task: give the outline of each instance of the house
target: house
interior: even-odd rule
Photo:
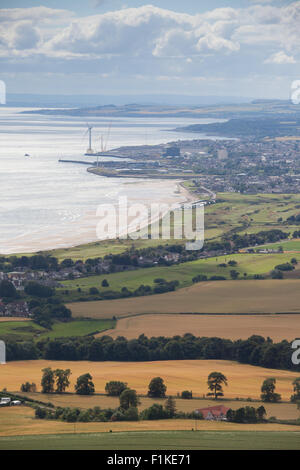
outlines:
[[[30,313],[28,305],[26,301],[21,301],[11,302],[7,304],[6,304],[0,299],[0,317],[4,316],[5,317],[29,317]]]
[[[207,420],[217,420],[215,421],[222,420],[227,420],[226,415],[229,409],[223,405],[217,405],[215,406],[209,407],[195,410],[195,413],[200,413],[202,414],[204,419]]]

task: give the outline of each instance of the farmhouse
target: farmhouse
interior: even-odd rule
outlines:
[[[195,413],[200,413],[202,414],[204,419],[207,420],[226,420],[226,415],[229,408],[226,407],[222,405],[217,405],[219,406],[214,406],[195,410]]]

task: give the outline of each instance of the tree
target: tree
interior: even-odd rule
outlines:
[[[276,383],[276,379],[274,378],[267,378],[269,379],[265,379],[262,385],[261,389],[262,395],[261,393],[261,398],[263,402],[273,402],[275,403],[280,401],[281,399],[281,395],[277,393],[275,393]]]
[[[37,407],[35,410],[35,417],[39,419],[45,419],[47,414],[47,410],[46,409],[41,407]]]
[[[56,369],[54,373],[55,373],[56,379],[56,391],[57,393],[61,393],[65,392],[66,388],[69,387],[70,383],[69,378],[71,374],[71,373],[70,369],[63,370],[61,369]]]
[[[170,396],[167,400],[165,404],[165,408],[168,413],[171,419],[172,418],[175,416],[176,412],[176,403],[174,399]]]
[[[265,419],[266,415],[266,411],[263,405],[261,405],[261,406],[257,408],[256,413],[257,413],[257,417],[259,421],[263,421]]]
[[[240,274],[239,272],[235,270],[231,270],[230,273],[231,278],[234,280],[236,280]]]
[[[47,298],[53,296],[55,290],[49,287],[33,281],[29,281],[26,285],[24,289],[25,293],[29,295],[38,297],[43,298]]]
[[[42,389],[42,393],[53,393],[54,391],[54,385],[55,381],[54,376],[54,371],[50,368],[45,368],[43,369],[42,370],[43,374],[41,382]]]
[[[110,396],[120,396],[123,391],[128,388],[127,385],[127,383],[119,381],[111,381],[107,383],[106,384],[105,389],[106,393]]]
[[[103,288],[104,287],[109,287],[109,283],[108,283],[107,279],[104,279],[101,284]]]
[[[293,385],[293,389],[294,393],[291,397],[291,402],[300,402],[300,377],[299,377],[295,379],[292,384]]]
[[[127,388],[121,394],[119,398],[120,402],[120,407],[125,410],[127,410],[131,407],[132,407],[136,408],[140,402],[137,396],[137,395],[136,391],[131,389]]]
[[[21,389],[20,389],[21,391],[26,393],[29,392],[35,393],[36,391],[36,385],[35,383],[31,383],[27,382],[21,385]]]
[[[13,284],[13,283],[7,280],[4,280],[0,282],[0,297],[15,298],[19,297],[18,296],[16,289]]]
[[[88,373],[84,374],[77,378],[77,381],[75,387],[76,394],[83,395],[90,395],[94,393],[95,389],[94,385],[92,381],[92,376]]]
[[[227,378],[220,372],[212,372],[208,377],[207,383],[210,391],[207,395],[208,396],[214,396],[215,400],[224,395],[222,387],[223,383],[226,387],[227,385]]]
[[[157,378],[153,378],[149,384],[148,395],[149,397],[156,398],[164,398],[166,393],[167,388],[164,383],[163,379],[159,377],[155,377]]]

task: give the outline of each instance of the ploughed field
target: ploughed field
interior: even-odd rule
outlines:
[[[144,297],[140,297],[110,300],[72,303],[68,305],[74,317],[108,318],[150,313],[158,314],[163,313],[229,313],[233,314],[248,313],[300,313],[300,296],[299,281],[294,279],[286,280],[257,280],[219,281],[203,282],[172,292]]]
[[[300,332],[300,315],[291,314],[247,315],[175,315],[171,314],[161,315],[150,314],[148,315],[135,316],[119,319],[115,328],[96,335],[97,336],[109,335],[114,338],[121,336],[131,339],[137,338],[142,334],[151,337],[162,336],[169,337],[191,333],[196,336],[203,337],[217,337],[235,340],[240,339],[246,339],[253,335],[259,335],[265,337],[271,337],[273,341],[278,342],[282,340],[294,340],[297,335],[296,332]]]
[[[222,372],[228,378],[228,387],[224,387],[225,398],[246,398],[260,399],[262,381],[269,377],[276,377],[276,391],[282,395],[283,400],[289,400],[292,393],[292,381],[299,376],[299,372],[269,369],[223,360],[182,360],[147,362],[114,362],[60,361],[36,360],[34,361],[12,361],[1,367],[0,384],[0,390],[5,388],[9,391],[19,391],[21,384],[27,381],[36,383],[39,392],[42,373],[41,369],[48,367],[64,369],[68,368],[72,370],[70,391],[74,392],[74,385],[78,376],[87,373],[92,375],[96,393],[105,393],[105,385],[108,381],[115,380],[127,382],[129,387],[135,389],[139,394],[144,395],[148,393],[148,385],[151,378],[159,376],[163,378],[167,387],[167,394],[175,396],[185,390],[192,390],[194,397],[203,397],[207,392],[207,376],[214,371]]]

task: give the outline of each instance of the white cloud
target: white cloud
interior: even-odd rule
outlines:
[[[57,69],[71,73],[78,73],[83,69],[90,72],[109,74],[113,72],[115,77],[152,75],[157,77],[182,76],[196,77],[205,73],[213,75],[220,81],[223,74],[245,76],[259,74],[261,69],[268,69],[267,64],[292,64],[298,62],[300,57],[300,0],[289,5],[281,6],[251,3],[248,8],[219,8],[200,14],[193,15],[176,12],[148,5],[137,8],[128,8],[85,17],[77,17],[69,10],[60,10],[43,7],[12,9],[0,9],[0,56],[3,64],[5,58],[8,69],[31,65],[51,71]],[[23,57],[24,61],[16,60]]]
[[[0,9],[0,23],[9,22],[15,22],[24,20],[28,20],[32,22],[37,22],[46,24],[56,22],[64,23],[74,17],[74,13],[68,10],[60,9],[54,9],[42,6],[38,6],[40,7],[24,8]]]
[[[284,51],[279,51],[279,52],[272,54],[269,58],[265,60],[265,63],[274,64],[294,64],[297,62],[296,61],[293,56],[291,56],[287,55]]]

